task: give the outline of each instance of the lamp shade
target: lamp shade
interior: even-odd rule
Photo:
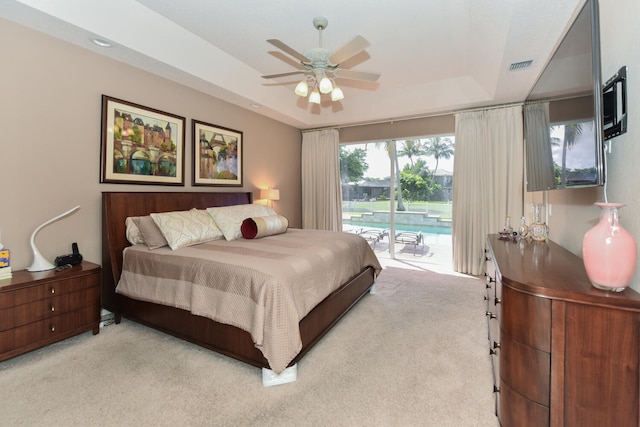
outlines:
[[[314,88],[309,97],[309,102],[311,103],[320,104],[321,101],[320,94],[317,89]]]
[[[260,192],[260,196],[259,194],[260,199],[273,200],[279,200],[279,190],[277,189],[261,189]]]
[[[308,93],[308,86],[306,80],[301,80],[297,85],[295,89],[295,93],[300,96],[302,97],[306,97]]]
[[[333,88],[333,86],[330,79],[329,78],[325,76],[320,80],[319,85],[319,89],[321,93],[326,94],[331,92]]]
[[[331,93],[332,101],[338,101],[344,99],[344,95],[342,89],[336,86],[335,86],[332,91]]]

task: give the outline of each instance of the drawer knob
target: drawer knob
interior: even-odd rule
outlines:
[[[51,290],[51,294],[55,294],[55,288],[51,287],[50,292]]]
[[[53,304],[51,304],[50,307],[51,312],[55,312],[55,308]]]
[[[494,385],[493,387],[493,391],[494,393],[498,393],[500,392],[500,388],[498,386]]]
[[[53,332],[55,331],[55,325],[51,325],[50,327],[50,331]]]
[[[502,302],[501,298],[495,298],[495,303],[496,305],[501,303]]]
[[[500,343],[499,343],[495,341],[493,343],[493,348],[495,349],[499,349],[500,347]]]
[[[491,312],[487,311],[486,311],[485,315],[491,319],[495,319],[497,316]]]

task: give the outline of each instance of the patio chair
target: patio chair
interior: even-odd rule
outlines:
[[[423,244],[423,236],[421,231],[416,232],[406,231],[396,232],[395,239],[395,243],[404,244],[412,244],[414,247],[414,257],[417,251],[417,246]]]
[[[362,228],[357,234],[361,236],[370,242],[374,246],[386,236],[389,234],[389,231],[385,229],[367,228]]]

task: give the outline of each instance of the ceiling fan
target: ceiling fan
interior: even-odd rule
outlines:
[[[261,76],[266,79],[284,77],[299,74],[305,75],[302,81],[296,86],[295,93],[300,96],[306,97],[311,87],[309,99],[310,103],[320,104],[320,93],[331,94],[332,101],[338,101],[344,98],[343,92],[336,84],[334,78],[354,79],[371,81],[375,82],[380,77],[379,73],[360,72],[340,67],[340,65],[364,50],[370,46],[369,42],[361,36],[356,37],[337,51],[333,51],[322,47],[322,31],[329,25],[326,17],[315,17],[312,24],[319,32],[319,47],[308,49],[300,53],[283,42],[276,39],[269,39],[268,42],[300,61],[302,67],[297,71]]]

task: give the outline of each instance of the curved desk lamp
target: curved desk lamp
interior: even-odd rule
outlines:
[[[34,259],[32,265],[26,270],[30,272],[44,271],[54,269],[55,267],[52,263],[45,259],[40,253],[35,245],[35,239],[36,235],[42,228],[71,214],[78,210],[81,207],[78,205],[70,210],[59,215],[47,221],[36,228],[32,234],[30,239],[30,243],[33,254]]]

